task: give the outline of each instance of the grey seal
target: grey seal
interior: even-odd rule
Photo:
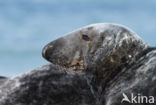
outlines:
[[[91,86],[92,92],[98,100],[100,105],[119,105],[117,104],[129,105],[129,103],[121,103],[122,97],[124,93],[130,94],[132,93],[137,94],[148,95],[152,95],[156,97],[156,86],[153,85],[156,83],[156,53],[156,49],[153,47],[151,47],[146,43],[134,32],[130,29],[124,26],[116,24],[106,23],[99,23],[95,24],[89,25],[67,34],[63,37],[51,42],[44,47],[42,54],[44,58],[52,63],[68,69],[74,71],[78,71],[82,73],[85,73],[89,84]],[[152,90],[148,88],[152,88]]]

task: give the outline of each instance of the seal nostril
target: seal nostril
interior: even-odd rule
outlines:
[[[53,45],[50,45],[51,43],[47,45],[43,48],[42,53],[42,57],[47,60],[47,61],[52,62],[51,59],[51,57],[54,57],[53,54],[55,50],[54,48],[53,50]]]
[[[48,46],[45,46],[42,51],[42,54],[43,58],[48,59],[47,54],[47,52]]]

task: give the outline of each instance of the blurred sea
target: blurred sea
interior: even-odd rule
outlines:
[[[151,45],[154,46],[156,45],[156,34],[155,36],[156,30],[156,1],[154,0],[146,1],[148,0],[93,0],[95,1],[89,0],[1,0],[0,3],[0,76],[13,76],[18,75],[22,73],[27,72],[35,68],[48,63],[47,61],[42,58],[41,53],[43,47],[49,42],[65,34],[83,26],[94,23],[104,22],[108,22],[122,24],[127,26],[133,30],[144,40]]]

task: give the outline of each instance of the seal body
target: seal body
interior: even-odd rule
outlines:
[[[50,64],[38,68],[22,75],[6,79],[4,83],[0,85],[0,105],[97,105],[96,100],[91,92],[89,85],[88,86],[87,81],[84,77],[84,76],[79,74],[75,72],[69,72],[59,67],[52,64]]]

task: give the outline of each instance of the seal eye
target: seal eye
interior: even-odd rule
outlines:
[[[88,35],[82,35],[82,39],[86,41],[90,41],[90,39]]]

